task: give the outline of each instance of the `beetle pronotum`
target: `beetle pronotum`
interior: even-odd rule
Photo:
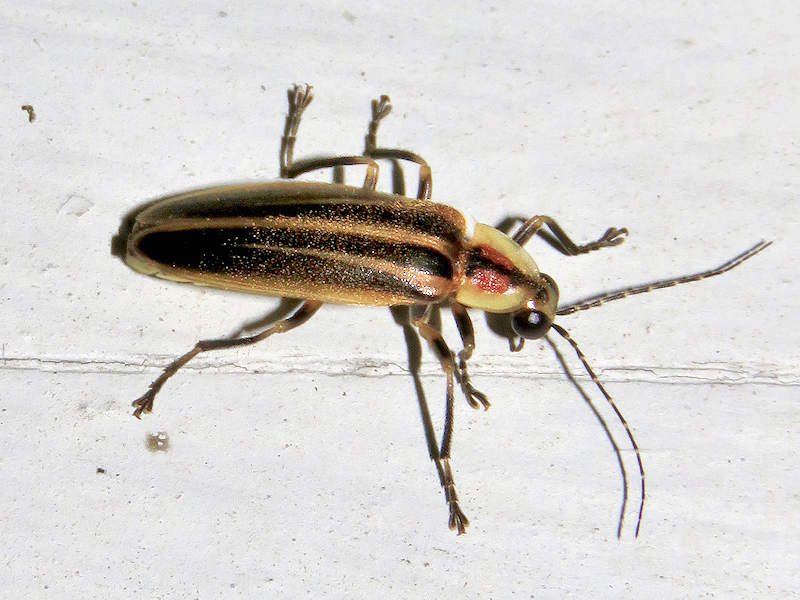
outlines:
[[[432,176],[428,162],[410,151],[377,147],[376,134],[380,122],[392,110],[388,95],[372,101],[372,114],[362,155],[295,161],[293,156],[297,130],[304,111],[312,100],[311,87],[294,86],[288,91],[289,107],[280,149],[280,175],[283,181],[207,188],[160,199],[139,212],[128,235],[126,261],[134,270],[166,279],[245,292],[302,299],[302,303],[292,315],[253,336],[199,341],[192,349],[169,364],[144,395],[133,402],[135,417],[152,410],[154,397],[169,378],[194,357],[203,352],[256,343],[276,333],[284,333],[308,321],[323,303],[411,307],[411,322],[435,352],[446,378],[445,418],[440,449],[433,443],[431,451],[449,509],[449,527],[463,534],[468,522],[458,503],[450,462],[453,430],[454,387],[457,382],[471,408],[489,408],[487,397],[472,386],[466,366],[476,346],[468,307],[505,316],[515,337],[509,340],[511,351],[521,351],[525,340],[542,338],[552,328],[572,346],[590,377],[622,423],[636,455],[642,487],[636,530],[638,536],[645,496],[644,471],[638,446],[628,425],[574,340],[553,319],[624,297],[715,276],[728,271],[767,247],[772,242],[761,242],[715,269],[604,294],[575,304],[558,306],[558,289],[553,279],[542,272],[522,246],[537,233],[562,254],[572,256],[620,244],[628,232],[623,228],[609,228],[595,241],[577,245],[550,216],[535,216],[525,221],[511,237],[492,227],[478,223],[470,233],[465,216],[451,207],[431,202]],[[417,198],[375,191],[378,173],[377,159],[408,160],[420,166]],[[291,181],[305,172],[357,164],[366,165],[364,186]],[[434,306],[451,309],[464,347],[456,354],[450,350],[439,330],[428,322]],[[623,501],[617,532],[620,536],[627,498],[627,481],[623,468]]]

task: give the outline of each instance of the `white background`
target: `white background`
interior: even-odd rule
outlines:
[[[796,593],[800,517],[798,383],[798,287],[796,269],[800,152],[798,10],[796,2],[687,3],[593,2],[567,9],[561,2],[443,3],[420,2],[108,3],[3,2],[0,8],[0,173],[3,217],[0,227],[0,595],[10,598],[427,597],[491,598],[788,596]],[[635,431],[647,471],[648,495],[641,535],[633,540],[634,510],[628,513],[621,541],[614,536],[621,495],[620,471],[604,433],[544,342],[513,355],[477,312],[474,381],[494,402],[489,412],[472,411],[458,398],[453,462],[463,506],[473,523],[461,538],[446,527],[446,509],[427,451],[403,333],[385,309],[327,306],[302,329],[255,347],[205,355],[170,381],[142,422],[130,417],[130,405],[165,364],[201,338],[224,336],[276,307],[278,301],[175,284],[135,274],[109,252],[125,211],[151,198],[208,184],[275,178],[288,84],[314,83],[316,98],[301,129],[297,155],[359,153],[372,97],[388,92],[396,109],[381,129],[380,144],[412,149],[427,158],[434,171],[434,197],[493,225],[509,215],[551,214],[578,240],[594,239],[609,226],[627,226],[632,234],[622,247],[566,259],[537,239],[528,246],[542,269],[558,280],[563,300],[715,266],[762,239],[776,240],[771,248],[723,277],[633,298],[559,320],[577,339]],[[424,348],[422,374],[434,421],[440,426],[444,385],[436,360]],[[146,449],[151,430],[169,434],[166,453]],[[556,339],[576,376],[587,380],[568,346]],[[614,425],[632,479],[636,469],[620,428]],[[33,104],[38,118],[29,124],[22,104]],[[445,321],[445,336],[457,347],[455,327]]]

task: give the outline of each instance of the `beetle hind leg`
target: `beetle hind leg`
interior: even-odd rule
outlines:
[[[388,95],[381,95],[380,98],[372,100],[371,105],[372,117],[368,127],[368,132],[365,138],[365,147],[364,154],[368,156],[377,149],[376,140],[376,134],[381,120],[390,114],[392,107],[390,99]]]
[[[344,156],[307,159],[294,161],[294,148],[301,117],[313,98],[312,89],[310,85],[303,86],[295,85],[288,90],[288,100],[289,108],[286,118],[280,151],[280,178],[295,178],[302,174],[321,169],[332,168],[362,164],[366,165],[366,174],[364,184],[365,189],[375,189],[379,172],[379,166],[374,160],[366,156]]]
[[[192,349],[175,360],[167,366],[159,377],[151,383],[146,393],[132,403],[135,409],[133,413],[134,417],[141,418],[142,413],[152,412],[154,398],[168,379],[193,358],[202,352],[239,346],[254,344],[274,334],[288,331],[308,321],[320,307],[322,303],[314,301],[305,301],[292,315],[274,324],[265,330],[252,336],[229,339],[201,340]]]
[[[313,99],[312,86],[308,85],[302,86],[295,84],[287,92],[289,108],[285,122],[284,133],[281,141],[280,156],[280,177],[289,177],[288,173],[293,161],[293,156],[297,133],[301,119],[303,113]]]
[[[365,139],[365,146],[364,155],[376,159],[405,160],[419,165],[419,180],[417,198],[427,200],[431,199],[432,187],[432,173],[429,165],[422,157],[410,151],[388,148],[378,148],[376,138],[377,131],[381,120],[391,113],[392,107],[389,96],[383,95],[377,99],[373,99],[371,104],[372,116]]]

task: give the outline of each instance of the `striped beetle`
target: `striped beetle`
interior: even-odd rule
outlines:
[[[609,228],[595,241],[577,245],[550,216],[530,217],[511,237],[492,227],[478,223],[470,232],[465,217],[452,207],[431,202],[432,176],[428,163],[414,152],[376,146],[378,123],[392,111],[388,95],[372,101],[372,112],[363,155],[294,160],[294,145],[302,114],[312,100],[311,87],[294,86],[288,91],[289,107],[280,149],[280,182],[212,187],[163,198],[139,211],[127,236],[126,263],[138,272],[171,280],[244,292],[301,299],[302,303],[292,315],[253,336],[199,341],[190,351],[173,361],[133,404],[135,417],[152,410],[154,398],[166,381],[191,359],[202,352],[252,344],[307,322],[323,303],[410,307],[411,321],[436,354],[446,378],[445,420],[440,448],[434,439],[430,447],[449,510],[449,527],[463,534],[469,522],[459,505],[449,461],[453,430],[454,387],[457,382],[471,408],[490,407],[486,396],[473,387],[466,367],[476,345],[468,307],[504,317],[511,333],[510,350],[521,351],[525,340],[542,338],[552,328],[572,346],[589,375],[622,423],[637,458],[642,491],[635,534],[639,534],[645,495],[644,474],[640,452],[630,428],[569,333],[553,321],[555,317],[587,309],[624,297],[718,275],[734,268],[772,243],[763,241],[715,269],[604,294],[573,304],[558,307],[559,290],[553,278],[543,273],[522,246],[537,234],[562,254],[573,256],[620,244],[629,232],[624,228]],[[417,199],[376,191],[379,159],[412,161],[420,167]],[[301,174],[315,170],[361,164],[367,167],[363,186],[292,181]],[[433,307],[450,308],[464,346],[457,355],[450,350],[439,330],[428,321]],[[620,536],[627,499],[627,480],[622,460],[623,499],[617,532]]]

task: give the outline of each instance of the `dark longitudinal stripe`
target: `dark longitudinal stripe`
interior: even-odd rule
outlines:
[[[419,301],[435,301],[440,291],[429,287],[429,275],[449,282],[453,274],[452,264],[446,256],[433,249],[406,244],[391,243],[360,236],[347,236],[316,231],[241,228],[237,229],[202,229],[156,232],[144,235],[138,243],[141,252],[150,259],[179,270],[220,276],[234,282],[249,282],[269,287],[279,286],[289,296],[293,290],[306,289],[310,284],[317,288],[335,288],[341,290],[371,290],[393,294]],[[358,260],[359,256],[381,260],[392,265],[392,269],[380,269]]]
[[[450,259],[437,250],[409,243],[386,242],[363,235],[349,235],[314,230],[267,228],[212,228],[157,232],[145,235],[139,242],[139,249],[151,259],[176,268],[217,273],[229,273],[244,266],[241,262],[242,256],[249,256],[250,262],[246,265],[250,270],[262,268],[257,264],[260,253],[277,249],[316,250],[346,259],[356,259],[362,257],[381,259],[408,270],[438,276],[449,280],[453,275],[453,267]],[[284,270],[291,269],[291,265],[285,265]]]
[[[304,184],[301,189],[285,183],[279,183],[227,188],[213,188],[166,200],[150,209],[147,220],[163,221],[179,218],[195,219],[284,217],[303,219],[315,219],[371,225],[393,226],[410,234],[422,233],[431,235],[450,243],[461,243],[463,234],[462,227],[463,218],[456,210],[443,205],[372,192],[366,198],[364,190],[325,184]]]

